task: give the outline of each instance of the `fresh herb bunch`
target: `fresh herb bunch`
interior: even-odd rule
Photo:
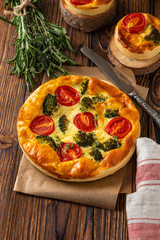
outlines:
[[[69,42],[69,38],[66,34],[66,32],[64,28],[55,24],[50,23],[39,10],[38,4],[39,0],[32,0],[32,4],[36,7],[27,7],[27,16],[14,16],[11,23],[15,25],[18,36],[15,39],[15,58],[12,60],[6,61],[10,64],[14,64],[9,74],[17,74],[18,78],[21,76],[24,76],[28,91],[32,89],[34,85],[34,79],[36,73],[40,73],[44,71],[47,73],[48,77],[54,76],[58,77],[57,71],[58,72],[63,75],[65,75],[69,73],[63,69],[62,66],[65,62],[71,65],[78,65],[73,60],[64,53],[66,49],[73,50]],[[21,0],[5,0],[5,8],[10,4],[12,9],[16,6],[21,4]]]

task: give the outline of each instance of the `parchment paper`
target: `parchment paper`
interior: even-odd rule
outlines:
[[[127,166],[120,170],[116,173],[103,179],[91,182],[81,183],[64,182],[47,176],[31,165],[27,159],[23,154],[20,164],[19,169],[14,188],[14,191],[40,196],[68,201],[112,210],[115,209],[117,199],[119,192],[124,193],[132,193],[132,162],[133,156]],[[109,81],[105,75],[96,67],[65,67],[71,74],[76,75],[82,75],[87,76],[96,77],[100,79]],[[124,74],[126,74],[132,84],[135,85],[136,83],[134,76],[131,70],[119,68],[117,69]],[[142,98],[146,99],[148,91],[146,88],[136,85],[135,88]],[[43,81],[44,82],[49,80],[45,75]]]

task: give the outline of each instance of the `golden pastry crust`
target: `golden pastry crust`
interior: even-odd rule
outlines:
[[[88,77],[89,83],[86,95],[89,96],[93,96],[97,94],[103,94],[109,96],[105,102],[96,104],[96,109],[98,116],[99,126],[97,127],[96,134],[100,131],[102,131],[103,123],[104,119],[103,118],[104,109],[107,107],[112,109],[118,107],[119,109],[119,115],[128,119],[132,125],[132,129],[121,141],[121,147],[106,152],[101,162],[97,162],[90,158],[85,156],[85,155],[77,159],[65,162],[61,162],[56,152],[53,148],[46,144],[40,144],[36,138],[36,135],[30,129],[30,125],[33,119],[34,119],[38,116],[42,115],[43,102],[48,94],[54,94],[56,89],[60,86],[65,85],[71,86],[76,89],[80,89],[82,81],[84,81],[84,76],[77,76],[67,75],[69,76],[60,77],[56,80],[52,80],[42,85],[29,97],[20,110],[17,123],[18,140],[23,151],[32,164],[46,174],[55,178],[67,181],[92,181],[114,173],[122,167],[126,165],[134,151],[135,143],[140,131],[140,121],[138,112],[131,100],[127,95],[113,85],[94,78]],[[71,107],[67,107],[68,112]],[[55,136],[53,131],[52,137]],[[61,112],[61,107],[59,111]]]
[[[129,57],[139,59],[146,59],[151,58],[157,55],[160,51],[160,43],[155,43],[152,41],[145,38],[147,35],[151,33],[152,29],[152,27],[155,27],[159,32],[160,34],[160,19],[156,18],[150,14],[144,13],[142,14],[145,16],[146,22],[146,27],[140,32],[136,34],[137,33],[131,33],[125,30],[123,26],[122,25],[123,18],[118,22],[115,31],[115,37],[114,35],[115,42],[120,51]]]

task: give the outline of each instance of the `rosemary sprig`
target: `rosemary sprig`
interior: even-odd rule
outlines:
[[[12,25],[13,25],[13,23],[6,19],[0,16],[0,20],[2,20]]]
[[[14,16],[11,23],[15,25],[17,33],[14,44],[15,48],[15,55],[14,59],[7,61],[7,63],[13,65],[10,74],[16,74],[18,78],[24,76],[28,91],[29,90],[33,89],[34,85],[35,74],[43,72],[43,71],[47,73],[48,77],[54,76],[58,77],[57,72],[63,75],[70,74],[61,67],[65,63],[72,65],[78,65],[71,58],[64,53],[66,49],[68,49],[73,52],[74,52],[69,42],[69,38],[64,28],[55,24],[50,23],[39,10],[38,5],[38,0],[32,0],[32,4],[34,4],[36,8],[31,7],[27,7],[27,16]],[[10,4],[12,8],[20,4],[20,0],[5,0],[5,8]],[[2,17],[0,19],[3,20]]]

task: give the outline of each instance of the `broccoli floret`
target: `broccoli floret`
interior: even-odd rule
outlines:
[[[117,109],[106,109],[104,116],[104,117],[108,118],[112,118],[117,117],[119,116],[119,112],[118,114],[119,110]]]
[[[150,41],[151,41],[155,44],[159,44],[160,42],[160,34],[158,30],[153,26],[151,26],[151,32],[147,35],[145,36],[145,40]]]
[[[93,102],[96,104],[98,102],[103,102],[109,97],[106,97],[102,95],[96,95],[92,97]]]
[[[81,91],[81,95],[84,95],[86,92],[88,87],[89,81],[90,80],[86,78],[81,84],[81,88],[82,86]]]
[[[89,153],[94,159],[94,160],[98,161],[102,160],[103,157],[101,153],[98,149],[92,149]]]
[[[113,138],[108,139],[110,140],[103,143],[97,142],[96,143],[96,147],[106,152],[107,151],[109,151],[113,149],[120,148],[121,146],[121,144],[119,140],[118,140],[115,136],[113,140]]]
[[[81,107],[80,109],[85,112],[90,108],[90,109],[94,109],[93,103],[94,104],[91,98],[87,97],[83,97],[85,98],[82,98],[81,103],[80,101]]]
[[[48,94],[45,99],[43,103],[43,113],[46,115],[51,116],[53,112],[54,112],[58,111],[59,105],[57,98],[57,96],[55,95]]]
[[[51,146],[55,151],[57,150],[57,146],[54,140],[54,139],[49,136],[46,136],[40,135],[35,137],[37,138],[37,139],[40,144],[47,144]]]
[[[66,116],[67,115],[63,115],[59,118],[58,123],[58,125],[61,131],[64,133],[67,131],[69,125],[69,121]]]
[[[95,141],[94,133],[87,133],[82,131],[78,131],[78,132],[73,138],[76,143],[80,146],[85,147],[92,146]]]

